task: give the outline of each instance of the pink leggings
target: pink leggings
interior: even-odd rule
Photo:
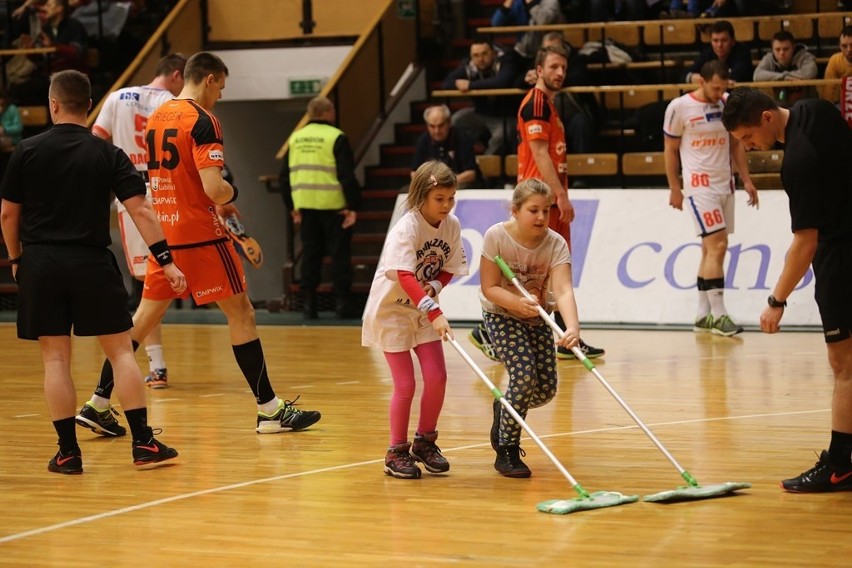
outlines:
[[[443,348],[440,340],[415,346],[414,351],[419,361],[423,379],[423,390],[420,403],[420,412],[417,433],[424,434],[436,431],[438,419],[443,405],[447,376]],[[394,386],[390,407],[390,445],[397,445],[408,441],[408,430],[411,406],[415,391],[415,377],[412,357],[409,351],[402,352],[385,352],[384,354],[390,368]]]

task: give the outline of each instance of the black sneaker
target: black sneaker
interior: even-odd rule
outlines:
[[[580,349],[588,359],[595,359],[604,355],[605,351],[604,349],[591,346],[587,344],[582,340],[580,340],[578,346]],[[577,358],[572,350],[559,346],[557,348],[557,358],[564,360],[576,360]]]
[[[148,439],[144,441],[134,441],[132,451],[134,461],[134,465],[140,466],[158,463],[178,457],[178,453],[175,449],[167,446],[154,438],[154,431],[148,428]],[[156,433],[160,433],[159,428]]]
[[[87,428],[100,435],[108,437],[118,437],[126,435],[126,429],[118,423],[115,417],[119,415],[118,411],[111,407],[103,411],[98,411],[89,400],[84,405],[78,414],[75,418],[76,423],[82,427]]]
[[[450,470],[450,466],[448,462],[441,452],[439,447],[435,443],[437,436],[437,432],[426,434],[416,434],[409,453],[415,461],[423,463],[426,470],[431,473],[444,473]]]
[[[531,476],[531,471],[525,463],[520,458],[526,454],[518,445],[512,445],[504,446],[502,445],[497,448],[497,457],[494,464],[495,469],[503,476],[513,478],[527,478]]]
[[[270,434],[291,431],[297,431],[305,429],[319,421],[321,417],[321,413],[317,411],[305,411],[296,409],[294,405],[298,397],[294,401],[284,400],[279,400],[279,405],[275,413],[268,415],[258,411],[256,432],[263,434]]]
[[[493,416],[492,425],[490,431],[490,442],[493,450],[497,451],[499,444],[499,431],[502,405],[501,405],[500,401],[495,399],[493,403]]]
[[[789,492],[808,493],[846,491],[852,490],[852,465],[848,465],[845,471],[829,461],[829,452],[823,450],[819,456],[819,460],[814,467],[793,478],[781,481],[781,487]]]
[[[480,324],[474,328],[468,336],[470,341],[485,354],[485,356],[494,361],[500,361],[493,344],[484,325]]]
[[[403,479],[417,479],[421,477],[421,471],[410,454],[411,443],[405,442],[388,448],[385,458],[385,464],[383,470],[386,475]]]
[[[60,450],[50,461],[48,465],[48,471],[57,473],[68,474],[83,474],[83,467],[80,449],[79,448],[72,450],[65,454]]]

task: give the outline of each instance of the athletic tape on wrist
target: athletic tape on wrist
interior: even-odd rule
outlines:
[[[432,298],[428,296],[424,296],[419,302],[417,307],[421,312],[426,313],[440,308],[437,302]]]
[[[152,254],[159,265],[159,266],[163,267],[173,262],[172,255],[166,240],[162,240],[151,245],[149,249]]]
[[[441,291],[443,286],[442,285],[440,281],[436,280],[431,280],[428,284],[432,287],[435,292],[436,297]]]

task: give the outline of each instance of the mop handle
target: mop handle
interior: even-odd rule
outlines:
[[[450,338],[448,341],[476,374],[488,387],[495,399],[499,401],[503,407],[512,417],[527,432],[530,437],[540,448],[566,478],[581,497],[590,499],[590,495],[568,471],[542,441],[508,401],[503,394],[484,373],[468,354],[454,338]]]
[[[697,482],[678,462],[653,433],[603,377],[579,347],[575,346],[571,350],[581,362],[597,379],[642,430],[678,471],[683,478],[692,486],[696,486]],[[543,319],[559,337],[563,337],[565,333],[537,301],[518,280],[516,276],[505,261],[498,255],[493,259],[505,276],[525,298],[535,301],[539,313]]]

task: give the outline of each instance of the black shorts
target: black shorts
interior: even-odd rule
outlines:
[[[838,342],[852,337],[852,266],[852,238],[819,243],[812,263],[815,277],[815,298],[820,312],[826,343]]]
[[[72,328],[76,336],[98,336],[124,332],[132,328],[132,319],[127,308],[128,296],[115,257],[109,250],[90,247],[47,245],[25,245],[17,275],[19,289],[17,322],[18,338],[35,340],[42,336],[70,336]]]

